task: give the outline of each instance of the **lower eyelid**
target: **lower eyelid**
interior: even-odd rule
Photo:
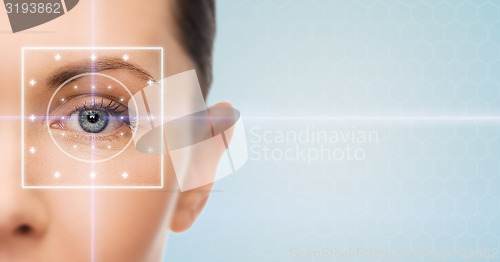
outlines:
[[[89,147],[92,145],[94,145],[96,149],[115,150],[121,150],[128,142],[132,138],[132,133],[130,129],[125,125],[121,125],[124,127],[120,127],[112,132],[111,134],[87,133],[72,130],[64,129],[52,129],[52,134],[56,140],[63,141],[67,144],[82,144]]]

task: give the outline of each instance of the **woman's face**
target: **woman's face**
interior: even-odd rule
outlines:
[[[21,48],[29,46],[160,46],[164,48],[164,75],[168,76],[194,68],[193,64],[181,47],[176,34],[171,1],[136,1],[131,3],[118,1],[95,1],[95,7],[88,1],[82,1],[66,15],[26,32],[11,34],[6,13],[0,12],[1,73],[0,84],[0,146],[0,261],[89,261],[94,258],[98,261],[160,261],[172,214],[178,196],[175,190],[167,190],[175,185],[170,159],[166,159],[164,171],[165,185],[164,190],[102,190],[70,189],[21,189]],[[59,65],[50,57],[40,57],[29,62],[35,79],[42,85],[50,73],[58,70],[61,65],[85,63],[84,56],[66,54]],[[25,172],[32,174],[46,170],[82,170],[83,166],[70,166],[62,153],[49,150],[47,154],[39,155]],[[141,174],[144,178],[150,174],[159,174],[158,165],[134,162],[135,154],[130,152],[109,169],[117,166],[132,174]],[[41,88],[26,102],[26,108],[31,108],[38,115],[43,115],[54,89]],[[108,70],[106,74],[123,79],[131,86],[139,86],[145,79],[123,70]],[[43,128],[29,135],[38,148],[50,148],[53,144]],[[159,78],[158,66],[145,56],[135,55],[134,63]],[[105,54],[109,58],[122,59],[117,52]],[[85,103],[83,98],[73,104]],[[51,127],[60,128],[57,123]]]

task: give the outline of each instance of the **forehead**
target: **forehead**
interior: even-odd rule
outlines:
[[[6,12],[0,12],[0,30],[3,34],[2,38],[8,38],[15,41],[11,44],[36,45],[59,45],[63,44],[68,46],[79,45],[116,45],[120,44],[133,45],[146,45],[162,43],[167,38],[171,36],[173,22],[172,15],[172,9],[169,5],[169,1],[150,1],[146,3],[139,1],[126,1],[109,0],[105,1],[80,1],[78,5],[67,13],[55,19],[37,27],[13,35],[7,33],[11,30]]]
[[[6,12],[0,12],[0,41],[2,45],[0,55],[6,63],[0,63],[0,68],[9,71],[10,63],[21,61],[21,47],[34,46],[160,46],[165,48],[166,65],[173,66],[165,66],[166,70],[173,70],[172,74],[185,70],[192,69],[192,65],[178,41],[172,1],[156,0],[146,1],[108,0],[104,1],[80,1],[78,5],[66,14],[44,24],[28,30],[12,34],[8,18]]]

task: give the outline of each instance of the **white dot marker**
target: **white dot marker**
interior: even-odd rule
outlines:
[[[90,58],[92,61],[95,61],[97,57],[96,56],[95,54],[92,54]]]
[[[65,100],[65,98],[62,98],[61,101],[64,102]]]
[[[147,150],[148,153],[151,154],[155,151],[154,150],[152,147],[149,147]]]
[[[55,58],[58,62],[61,58],[61,57],[58,53],[55,57]]]
[[[29,83],[30,83],[31,86],[34,86],[36,83],[36,81],[32,79]]]
[[[122,175],[122,176],[125,180],[128,176],[128,175],[125,171]]]
[[[30,154],[34,154],[36,151],[37,150],[33,147],[32,147],[28,150],[32,153]]]
[[[119,100],[122,102],[125,100],[122,98]]]
[[[97,175],[93,172],[92,173],[91,171],[90,176],[93,180],[96,176]]]
[[[77,145],[74,145],[73,148],[76,149],[77,149]]]
[[[65,117],[63,115],[62,120],[65,120]]]
[[[92,89],[95,89],[95,86],[93,84]]]
[[[58,172],[57,171],[54,175],[54,176],[56,179],[60,177],[62,175]]]
[[[108,89],[111,89],[113,87],[109,86],[108,85]]]
[[[151,78],[147,83],[150,85],[152,85],[154,83]]]
[[[127,61],[129,58],[130,57],[126,54],[122,57],[124,61]]]
[[[122,136],[125,134],[122,132],[119,134]]]
[[[62,136],[65,136],[65,133],[63,131]]]
[[[33,115],[31,115],[30,118],[31,121],[33,121],[37,118]]]
[[[74,89],[77,89],[78,88],[76,84],[74,87]]]
[[[111,149],[111,146],[109,145],[106,147],[109,149]]]

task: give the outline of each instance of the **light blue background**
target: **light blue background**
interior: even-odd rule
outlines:
[[[327,131],[350,130],[377,130],[379,142],[359,145],[367,153],[364,161],[314,161],[309,164],[301,159],[268,161],[251,159],[239,172],[217,183],[202,215],[190,230],[181,234],[171,234],[167,244],[165,261],[384,261],[376,258],[320,259],[291,258],[290,250],[346,249],[362,247],[392,251],[471,248],[500,248],[500,178],[499,174],[500,144],[500,98],[499,90],[500,74],[500,0],[416,0],[412,1],[390,0],[319,0],[315,1],[255,0],[217,1],[218,31],[215,58],[215,81],[208,102],[229,101],[243,113],[250,147],[259,148],[266,146],[279,152],[296,147],[318,149],[320,144],[312,142],[264,143],[256,138],[267,132],[303,131],[308,128]],[[389,261],[495,261],[483,258],[455,258],[446,260],[441,256],[436,259],[414,257]]]

